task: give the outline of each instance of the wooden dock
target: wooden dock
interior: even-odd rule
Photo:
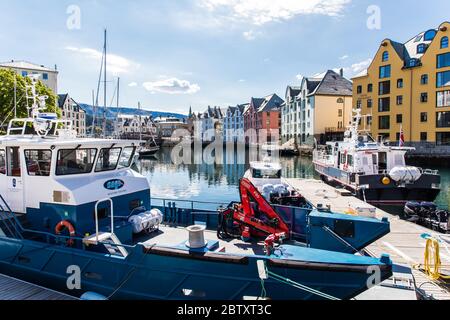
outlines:
[[[0,300],[4,301],[7,300],[30,300],[34,301],[43,300],[78,300],[77,298],[61,293],[42,287],[20,280],[3,275],[0,275]]]
[[[379,257],[384,253],[389,254],[395,264],[406,265],[412,267],[417,289],[421,290],[429,297],[439,300],[450,300],[450,293],[449,288],[442,283],[430,280],[423,272],[417,270],[417,266],[424,263],[424,257],[426,241],[420,236],[425,233],[431,234],[433,231],[410,222],[401,219],[382,210],[377,208],[376,214],[378,218],[388,217],[391,225],[391,232],[386,236],[367,247],[367,252],[374,256]],[[315,207],[322,206],[330,206],[332,211],[340,213],[344,213],[348,211],[350,204],[354,204],[367,206],[367,203],[357,198],[342,192],[318,180],[302,179],[284,179],[286,183],[295,189],[301,194]],[[443,265],[450,266],[450,256],[442,249],[441,257]]]

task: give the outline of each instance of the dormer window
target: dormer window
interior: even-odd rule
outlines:
[[[425,44],[421,43],[423,44],[419,44],[417,47],[417,53],[420,54],[421,54],[425,53],[426,49],[427,48]]]
[[[389,59],[389,52],[385,51],[384,53],[383,51],[382,60],[383,62],[387,62]]]
[[[442,38],[441,41],[441,49],[449,48],[448,47],[448,36],[447,38],[446,36]]]

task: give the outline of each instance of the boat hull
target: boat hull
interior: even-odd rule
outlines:
[[[361,257],[305,248],[296,248],[292,250],[311,250],[303,253],[328,259],[329,263],[321,262],[315,263],[298,261],[294,262],[255,256],[239,256],[227,255],[226,260],[222,255],[193,254],[185,250],[169,248],[145,248],[141,244],[131,249],[128,258],[120,258],[88,251],[68,248],[32,241],[0,238],[0,272],[18,278],[79,297],[86,292],[94,292],[115,300],[241,300],[245,297],[259,297],[262,291],[261,282],[258,276],[257,260],[265,259],[270,271],[340,299],[349,299],[366,290],[373,266],[380,269],[381,281],[390,277],[392,273],[391,263],[384,264],[378,259]],[[279,300],[316,300],[322,298],[284,284],[267,279],[265,286],[268,298]],[[72,283],[70,269],[74,266],[78,267],[81,274],[81,289],[68,290],[68,284]],[[332,263],[326,255],[332,255],[341,262]],[[348,263],[342,262],[348,258]]]
[[[392,179],[385,185],[382,181],[384,177],[389,177],[386,175],[357,175],[335,168],[324,166],[322,163],[314,162],[316,172],[321,175],[323,181],[333,186],[343,187],[353,192],[360,199],[375,205],[383,205],[404,206],[408,201],[432,202],[436,199],[441,190],[435,186],[440,185],[440,176],[432,174],[428,174],[424,173],[416,182],[410,184],[398,185]]]

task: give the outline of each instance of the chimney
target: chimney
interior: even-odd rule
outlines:
[[[342,67],[340,70],[340,76],[343,77],[344,75],[344,70]]]

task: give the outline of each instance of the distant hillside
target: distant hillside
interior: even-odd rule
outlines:
[[[131,115],[152,116],[153,118],[162,117],[172,117],[185,120],[186,116],[181,114],[175,113],[155,111],[142,110],[144,109],[138,110],[137,108],[123,107],[118,108],[113,107],[107,109],[106,115],[107,119],[113,119],[116,117],[118,109],[121,115]],[[86,104],[80,104],[83,110],[85,110],[90,119],[94,114],[92,105]],[[103,117],[103,107],[99,107],[96,111],[96,117]]]

